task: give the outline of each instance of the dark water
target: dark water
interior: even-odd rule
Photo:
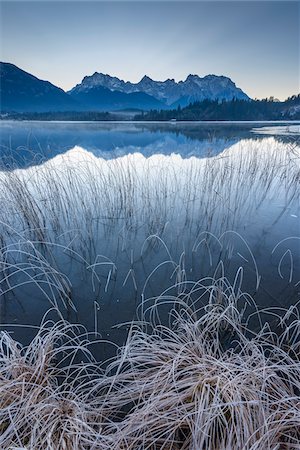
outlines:
[[[25,341],[30,337],[29,331],[24,331],[24,324],[37,325],[45,313],[52,305],[71,321],[83,323],[91,332],[99,331],[103,337],[121,343],[126,334],[126,328],[112,328],[118,323],[131,321],[138,313],[157,302],[161,321],[168,321],[168,310],[176,298],[201,305],[208,301],[204,288],[223,275],[236,288],[249,293],[259,308],[287,308],[299,302],[300,281],[299,128],[293,124],[211,124],[57,123],[1,122],[1,243],[1,322],[23,326],[13,328],[16,336]],[[104,345],[101,356],[105,358],[111,351]],[[194,284],[206,277],[202,283]]]

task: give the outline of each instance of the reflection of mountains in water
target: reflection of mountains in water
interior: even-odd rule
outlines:
[[[108,159],[134,152],[142,152],[146,157],[157,153],[166,154],[178,153],[183,157],[195,156],[200,157],[215,156],[244,138],[259,139],[264,139],[264,135],[256,135],[252,133],[253,123],[245,124],[229,123],[209,124],[205,123],[197,124],[183,123],[178,124],[168,123],[159,124],[155,123],[70,123],[12,122],[1,122],[1,152],[2,166],[6,169],[14,167],[25,167],[39,164],[71,149],[77,145],[91,152],[96,156],[100,156]],[[279,136],[275,138],[282,141],[283,137]],[[290,139],[286,135],[285,140]]]
[[[179,155],[153,155],[147,158],[141,152],[106,160],[78,147],[55,157],[38,167],[0,173],[0,190],[2,195],[1,226],[3,262],[11,273],[2,280],[1,290],[8,295],[15,295],[5,299],[5,320],[11,324],[15,318],[23,323],[39,322],[50,300],[68,314],[74,314],[64,306],[65,299],[70,297],[79,316],[74,317],[93,331],[95,301],[99,302],[98,329],[102,332],[117,323],[131,320],[142,297],[150,301],[157,296],[174,285],[188,289],[185,279],[192,281],[224,272],[232,284],[240,267],[243,271],[243,289],[255,296],[256,305],[270,306],[295,304],[297,285],[299,278],[299,240],[292,237],[298,235],[299,208],[297,198],[297,181],[299,174],[299,158],[292,158],[286,146],[277,144],[273,137],[260,141],[244,140],[232,146],[216,158],[183,158]],[[50,277],[59,281],[57,291],[46,292],[48,301],[36,281],[42,284]]]

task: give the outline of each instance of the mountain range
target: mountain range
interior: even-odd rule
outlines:
[[[116,77],[96,72],[92,75],[84,77],[82,82],[69,91],[66,92],[47,81],[43,81],[12,64],[0,62],[0,112],[29,112],[72,111],[114,111],[128,109],[138,109],[142,110],[175,108],[179,106],[183,107],[193,102],[206,99],[222,101],[229,101],[235,98],[241,100],[251,100],[230,78],[224,76],[208,75],[202,78],[197,75],[189,75],[186,80],[177,82],[173,78],[165,81],[154,81],[146,75],[137,83],[126,82]]]
[[[181,81],[177,82],[173,79],[168,79],[165,81],[154,81],[146,75],[137,83],[126,82],[116,77],[112,77],[109,75],[96,72],[91,76],[85,76],[82,82],[69,91],[70,95],[75,98],[79,95],[87,95],[97,91],[100,87],[108,89],[113,92],[120,92],[130,94],[141,92],[145,93],[159,101],[165,106],[170,107],[179,106],[185,106],[192,102],[204,100],[205,99],[230,101],[234,98],[241,100],[249,100],[249,97],[239,88],[235,84],[230,78],[224,76],[208,75],[202,78],[197,75],[188,75],[185,81]]]

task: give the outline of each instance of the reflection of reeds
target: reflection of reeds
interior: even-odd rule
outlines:
[[[296,194],[299,167],[294,153],[290,153],[288,148],[270,139],[261,147],[250,141],[245,141],[216,157],[199,159],[194,157],[183,159],[178,155],[155,155],[147,159],[138,153],[110,160],[95,157],[79,148],[72,150],[65,155],[60,155],[40,166],[9,172],[0,172],[0,182],[2,206],[0,219],[33,240],[42,241],[54,241],[68,230],[76,240],[80,251],[90,258],[91,264],[96,255],[97,237],[105,232],[114,231],[114,224],[123,224],[126,231],[145,226],[145,234],[160,234],[167,223],[176,223],[178,236],[188,229],[194,232],[210,231],[217,235],[243,224],[259,209],[267,208],[270,201],[281,196],[285,203],[283,210],[289,206]]]
[[[209,299],[207,307],[197,311],[181,300],[172,311],[172,327],[168,328],[142,321],[131,326],[126,344],[104,373],[88,351],[89,345],[86,333],[78,327],[72,326],[62,321],[56,324],[44,321],[30,345],[24,348],[5,332],[1,333],[0,352],[0,448],[17,446],[32,449],[195,449],[199,450],[240,449],[298,449],[300,439],[300,318],[294,313],[289,314],[289,322],[281,323],[282,331],[274,335],[266,324],[256,333],[247,330],[241,310],[247,297],[240,290],[238,280],[236,286],[230,286],[224,277],[202,287]],[[155,303],[155,310],[161,306]]]
[[[271,137],[260,144],[250,141],[244,141],[215,157],[201,159],[193,157],[184,159],[175,154],[170,156],[156,155],[146,159],[142,154],[135,154],[109,160],[98,158],[78,147],[64,155],[60,155],[40,166],[0,173],[0,187],[2,206],[0,213],[0,242],[4,259],[3,280],[9,283],[11,278],[17,274],[14,265],[18,264],[18,272],[21,276],[19,262],[23,263],[23,277],[20,282],[41,276],[48,280],[53,277],[61,279],[60,302],[72,306],[73,299],[68,290],[73,282],[70,266],[76,263],[81,264],[83,278],[90,273],[93,293],[92,305],[99,300],[99,293],[106,297],[115,282],[122,251],[127,254],[128,265],[117,281],[117,288],[133,289],[139,297],[141,291],[136,261],[131,261],[131,253],[138,255],[145,239],[149,245],[149,236],[154,235],[163,239],[177,262],[183,251],[192,255],[196,277],[205,275],[208,268],[204,265],[207,260],[213,274],[214,268],[213,250],[206,236],[223,236],[230,230],[255,233],[263,228],[267,233],[290,206],[295,204],[299,168],[296,149],[292,154],[286,145],[276,143]],[[291,280],[294,264],[294,256],[288,251],[279,264],[279,276],[287,276],[283,266],[289,263],[291,267],[288,279]],[[185,277],[185,266],[176,269],[178,280]],[[46,289],[46,293],[53,306],[57,304],[53,294]],[[39,259],[44,258],[43,265],[37,261],[34,252],[39,252]],[[154,268],[150,264],[145,273],[147,277]],[[9,292],[9,285],[2,289],[4,294]],[[71,279],[67,280],[65,273],[71,273]],[[48,262],[55,270],[46,268]],[[218,241],[214,240],[214,248],[218,247]],[[18,253],[18,241],[22,247]],[[35,249],[29,249],[31,241]],[[260,282],[257,277],[256,288]],[[230,254],[230,245],[226,250]],[[246,256],[240,253],[240,259]],[[258,225],[261,217],[263,223]]]

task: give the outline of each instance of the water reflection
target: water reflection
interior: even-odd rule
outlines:
[[[0,146],[1,160],[3,169],[19,168],[42,163],[77,146],[92,152],[96,156],[100,156],[108,159],[136,152],[140,152],[149,157],[157,153],[169,155],[175,152],[185,157],[194,156],[201,157],[220,153],[242,139],[260,140],[265,136],[261,134],[265,128],[263,123],[123,123],[80,123],[32,122],[0,121]],[[290,137],[277,134],[278,127],[273,125],[268,133],[275,135],[278,141],[292,142]],[[287,124],[282,128],[287,130]]]
[[[225,147],[218,147],[219,139],[215,139],[213,151],[208,157],[174,153],[164,153],[164,145],[148,144],[142,149],[153,147],[153,153],[135,152],[110,158],[98,156],[84,148],[76,146],[64,154],[60,154],[41,165],[1,172],[0,177],[2,209],[0,214],[1,226],[1,320],[6,323],[37,324],[50,306],[54,307],[70,320],[82,322],[90,330],[100,331],[104,337],[121,342],[127,332],[112,327],[118,323],[132,320],[136,314],[136,308],[154,303],[164,290],[168,298],[179,297],[197,299],[197,289],[191,287],[190,281],[196,281],[204,277],[226,276],[230,281],[251,294],[259,307],[287,307],[298,302],[300,273],[299,206],[299,149],[292,148],[272,137],[261,139],[227,139]],[[19,331],[23,340],[27,337]]]

